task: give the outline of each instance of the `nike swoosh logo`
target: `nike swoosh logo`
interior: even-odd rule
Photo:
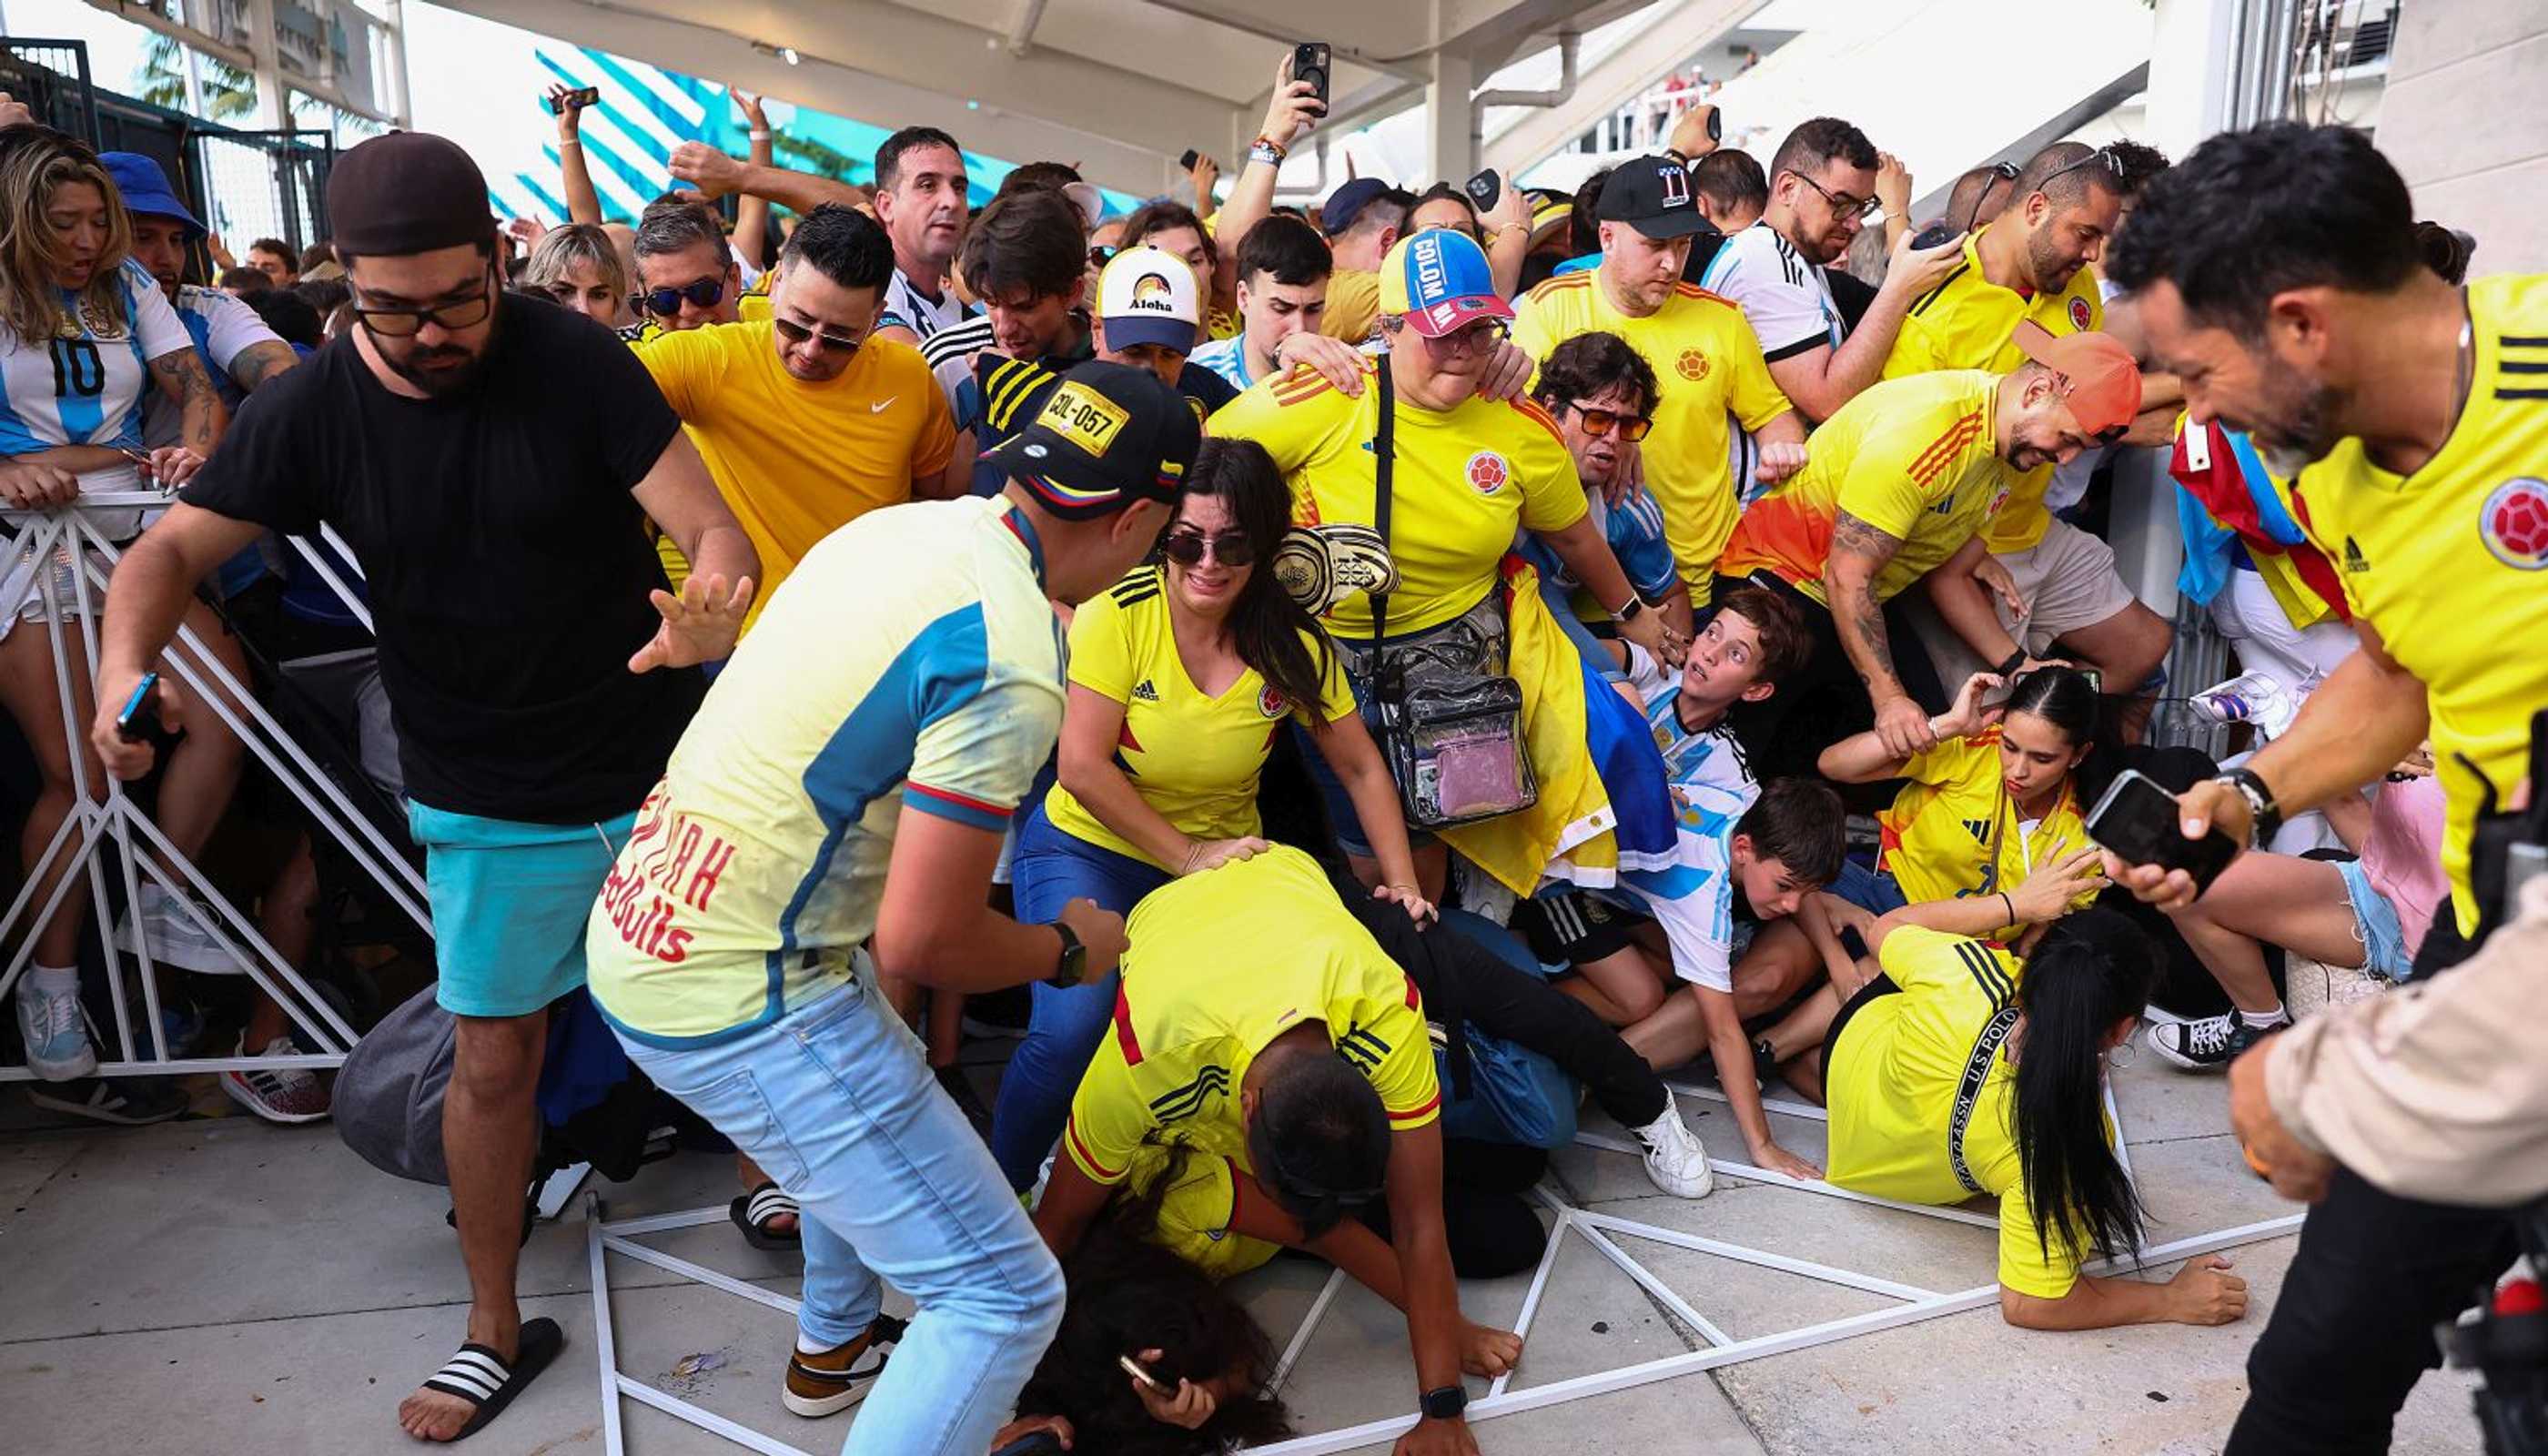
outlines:
[[[870,403],[870,412],[881,412],[895,403],[897,397],[890,397],[882,401]]]

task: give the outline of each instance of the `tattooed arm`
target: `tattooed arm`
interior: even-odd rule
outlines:
[[[1842,509],[1837,514],[1823,572],[1824,591],[1836,631],[1875,709],[1876,730],[1887,751],[1906,757],[1934,743],[1926,712],[1909,698],[1896,674],[1873,582],[1901,546],[1900,539]]]
[[[252,393],[266,381],[293,367],[299,361],[299,355],[290,344],[279,340],[266,340],[241,349],[230,361],[228,371],[233,381],[242,392]]]
[[[227,412],[196,351],[190,346],[153,358],[148,364],[161,394],[178,405],[183,414],[178,445],[151,451],[151,472],[160,485],[172,489],[185,483],[214,448],[227,422]]]

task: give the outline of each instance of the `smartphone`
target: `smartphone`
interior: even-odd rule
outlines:
[[[1298,43],[1294,48],[1291,64],[1291,79],[1310,82],[1315,88],[1314,95],[1323,115],[1330,101],[1330,46],[1326,43]]]
[[[1710,141],[1722,141],[1722,116],[1721,109],[1711,105],[1705,108],[1707,115],[1706,131]]]
[[[1199,150],[1190,147],[1184,150],[1180,156],[1178,163],[1179,170],[1191,173],[1200,158]]]
[[[1483,214],[1493,209],[1499,201],[1502,188],[1502,179],[1494,168],[1486,168],[1473,175],[1464,185],[1466,193],[1478,211]]]
[[[598,103],[598,87],[585,87],[571,90],[550,99],[548,103],[553,114],[562,114],[569,108],[580,110]]]
[[[2085,829],[2096,843],[2129,864],[2185,869],[2193,878],[2199,895],[2238,854],[2238,846],[2216,827],[2209,830],[2202,839],[2188,841],[2180,832],[2177,798],[2154,780],[2137,771],[2124,771],[2088,815]]]
[[[1921,229],[1912,239],[1912,246],[1916,249],[1930,249],[1941,245],[1956,235],[1949,224],[1941,220]]]
[[[1162,1395],[1169,1394],[1168,1388],[1145,1367],[1130,1355],[1119,1355],[1119,1365],[1125,1372],[1143,1385]]]
[[[158,712],[159,674],[152,672],[144,675],[119,713],[116,726],[118,737],[127,742],[153,740],[164,735]]]
[[[989,1456],[1062,1456],[1064,1449],[1057,1435],[1047,1429],[1038,1429],[994,1450]]]

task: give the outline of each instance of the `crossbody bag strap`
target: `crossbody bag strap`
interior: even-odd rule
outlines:
[[[1385,551],[1390,551],[1393,498],[1395,398],[1390,360],[1383,355],[1377,370],[1378,418],[1374,443],[1376,462],[1375,529]],[[1380,656],[1380,644],[1386,633],[1386,620],[1389,592],[1384,591],[1371,595],[1375,657]]]

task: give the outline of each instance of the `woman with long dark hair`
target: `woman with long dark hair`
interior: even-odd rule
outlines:
[[[1160,545],[1161,564],[1143,566],[1079,608],[1070,631],[1070,680],[1054,788],[1020,826],[1011,867],[1017,913],[1024,922],[1050,922],[1069,900],[1085,897],[1122,914],[1157,885],[1265,848],[1255,796],[1275,733],[1287,718],[1300,721],[1340,777],[1371,834],[1384,873],[1374,895],[1427,919],[1395,786],[1356,709],[1335,649],[1312,617],[1280,588],[1267,564],[1289,526],[1290,492],[1263,448],[1249,441],[1207,438],[1188,476],[1182,501]],[[1035,986],[1030,1031],[1005,1071],[995,1114],[992,1147],[1015,1188],[1027,1189],[1060,1133],[1071,1095],[1116,998],[1112,976],[1068,989]]]
[[[1829,1112],[1829,1180],[1837,1186],[1915,1203],[1947,1206],[1980,1193],[1999,1198],[1999,1278],[2003,1319],[2024,1328],[2082,1329],[2142,1322],[2227,1323],[2242,1317],[2245,1285],[2218,1256],[2192,1260],[2166,1285],[2082,1272],[2090,1257],[2131,1257],[2143,1243],[2143,1211],[2131,1179],[2115,1151],[2102,1098],[2107,1053],[2130,1041],[2160,971],[2159,951],[2144,933],[2114,911],[2089,909],[2030,935],[2025,959],[1998,944],[1928,929],[1917,904],[1874,920],[1866,934],[1874,963],[1865,962],[1823,1049],[1820,1080]]]

